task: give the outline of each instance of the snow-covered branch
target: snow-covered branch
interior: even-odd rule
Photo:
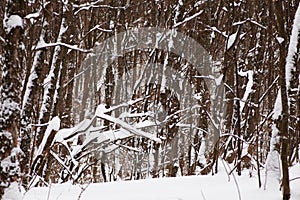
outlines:
[[[68,48],[74,50],[86,53],[88,53],[92,51],[90,50],[80,48],[76,45],[72,45],[61,42],[49,43],[41,43],[43,42],[39,43],[38,44],[35,48],[35,50],[39,50],[44,48],[58,46],[63,46]]]
[[[182,21],[175,24],[174,24],[173,28],[176,28],[181,25],[197,17],[203,13],[203,10],[200,11],[191,16],[186,18]]]

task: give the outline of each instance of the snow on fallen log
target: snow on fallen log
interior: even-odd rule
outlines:
[[[99,105],[98,104],[95,115],[100,118],[103,119],[110,121],[119,125],[125,129],[126,130],[134,134],[135,135],[144,137],[152,140],[157,142],[161,142],[161,140],[154,135],[143,131],[138,129],[135,127],[119,119],[106,114],[107,112],[107,110],[103,104]]]

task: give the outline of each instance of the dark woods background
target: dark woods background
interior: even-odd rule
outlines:
[[[217,173],[218,157],[234,164],[239,175],[243,169],[252,169],[260,175],[260,170],[266,167],[268,155],[281,156],[283,175],[284,198],[288,199],[289,194],[288,179],[288,167],[299,161],[300,106],[299,77],[299,48],[294,56],[295,66],[288,90],[286,89],[285,68],[289,42],[293,22],[299,1],[278,1],[274,0],[262,1],[243,0],[237,1],[226,0],[212,1],[158,1],[123,0],[117,1],[88,1],[80,0],[52,1],[48,0],[16,1],[7,0],[1,3],[0,15],[1,21],[13,15],[23,18],[23,25],[7,29],[0,22],[0,156],[1,160],[0,181],[4,187],[17,179],[17,175],[26,188],[49,183],[71,181],[78,183],[139,179],[147,177],[154,177]],[[109,66],[92,68],[82,64],[97,44],[116,34],[136,27],[151,27],[172,28],[196,40],[211,56],[216,70],[224,77],[226,110],[213,112],[225,113],[217,143],[213,146],[211,132],[212,122],[209,113],[213,111],[213,103],[209,101],[211,93],[202,79],[187,61],[169,52],[158,50],[135,50],[119,57]],[[57,115],[60,119],[60,128],[69,128],[88,117],[91,118],[98,104],[104,104],[106,108],[123,103],[124,99],[140,100],[126,108],[117,109],[107,114],[117,118],[126,111],[133,115],[124,121],[134,126],[141,122],[158,120],[161,124],[155,124],[143,130],[163,139],[161,144],[142,137],[128,137],[100,144],[106,148],[112,145],[119,146],[112,151],[96,151],[99,146],[89,140],[87,133],[79,133],[60,142],[55,141],[56,130],[46,131],[47,123]],[[182,84],[198,96],[196,108],[188,107],[185,111],[180,105],[180,101],[191,101],[184,96],[179,96],[157,84],[142,84],[137,90],[133,87],[138,82],[147,63],[166,63],[177,71],[186,75],[189,83]],[[105,126],[101,131],[121,130],[120,126],[110,120],[99,120],[93,123]],[[282,112],[280,116],[274,117],[273,113],[277,96],[281,96]],[[244,98],[247,86],[251,87],[251,92]],[[143,116],[137,113],[153,113]],[[200,148],[202,143],[207,149]],[[162,112],[165,117],[158,117]],[[100,85],[98,77],[102,77]],[[75,151],[77,144],[79,149]]]

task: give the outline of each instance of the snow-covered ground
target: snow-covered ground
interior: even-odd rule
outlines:
[[[237,184],[236,184],[233,176],[228,177],[224,167],[221,166],[219,173],[215,175],[180,177],[172,178],[150,179],[134,181],[122,181],[106,183],[100,183],[81,186],[68,183],[62,184],[52,184],[50,188],[43,187],[39,188],[33,188],[25,194],[24,200],[77,200],[75,199],[87,200],[99,199],[110,200],[193,200],[197,199],[202,200],[239,200],[239,195],[238,190],[240,190],[241,200],[281,200],[281,193],[279,190],[279,183],[271,177],[268,177],[266,191],[264,188],[258,189],[257,176],[249,177],[249,172],[244,171],[243,175],[241,177],[235,176]],[[300,200],[300,179],[291,180],[291,191],[292,193],[291,200]],[[290,178],[300,177],[300,163],[290,169]]]

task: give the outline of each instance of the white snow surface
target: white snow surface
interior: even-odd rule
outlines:
[[[7,34],[10,33],[11,30],[17,27],[19,27],[23,28],[23,19],[18,15],[10,15],[10,16],[5,18],[4,23],[4,27],[5,31]]]
[[[85,200],[103,199],[116,200],[174,200],[193,200],[197,199],[202,200],[215,200],[219,199],[226,200],[239,200],[237,187],[232,176],[228,177],[223,166],[220,161],[219,173],[215,175],[195,176],[169,178],[149,179],[134,181],[121,181],[106,183],[93,183],[89,185],[72,185],[71,183],[57,184],[52,184],[50,188],[46,187],[33,188],[25,194],[24,200],[72,200],[76,199]],[[258,189],[257,178],[255,174],[251,179],[247,171],[243,171],[241,178],[235,175],[241,194],[241,200],[252,200],[256,199],[261,200],[278,200],[282,199],[278,181],[268,180],[270,183],[266,189]],[[300,179],[291,181],[291,200],[300,200]],[[291,174],[290,175],[291,179],[300,175],[300,163],[290,170]],[[78,197],[82,191],[81,197],[79,199]],[[81,189],[86,188],[84,191]],[[226,168],[229,170],[227,165]]]
[[[4,199],[2,200],[22,200],[23,196],[24,188],[21,188],[17,182],[12,182],[9,187],[5,189],[4,194],[2,198]]]

